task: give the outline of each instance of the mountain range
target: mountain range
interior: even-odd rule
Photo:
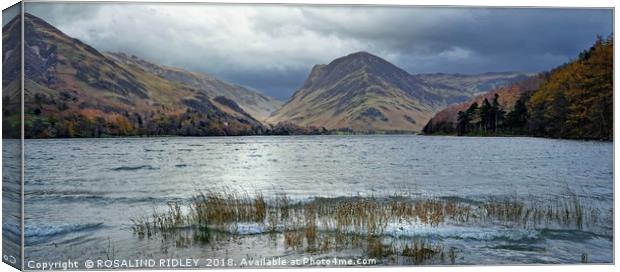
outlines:
[[[25,121],[26,137],[95,137],[111,135],[240,135],[261,133],[264,127],[254,116],[267,116],[279,104],[276,100],[236,85],[227,83],[204,74],[192,73],[179,69],[156,65],[120,54],[105,54],[78,40],[70,37],[41,19],[25,13],[24,21]],[[3,28],[3,37],[20,36],[11,33],[19,32],[19,16]],[[5,53],[3,64],[14,63],[20,54]],[[13,74],[4,74],[3,86],[17,79]],[[9,114],[16,111],[9,106]],[[3,96],[4,103],[10,103]]]
[[[337,59],[325,65],[315,65],[300,89],[285,103],[245,87],[219,79],[210,75],[158,64],[120,52],[102,52],[66,34],[38,17],[26,13],[24,17],[25,44],[24,49],[25,67],[24,104],[26,137],[33,138],[60,137],[87,137],[149,135],[249,135],[269,133],[276,126],[316,127],[331,130],[345,130],[357,132],[419,132],[435,113],[451,104],[465,101],[490,89],[512,83],[529,75],[521,73],[489,73],[477,75],[445,74],[413,75],[383,59],[368,52],[358,52]],[[3,77],[4,131],[7,136],[14,135],[19,122],[19,57],[20,20],[19,16],[3,27]]]
[[[489,73],[475,74],[471,75],[467,74],[447,74],[443,73],[425,74],[416,75],[422,80],[428,83],[438,91],[452,93],[456,100],[460,99],[460,97],[469,96],[470,98],[502,87],[511,85],[513,83],[521,81],[535,75],[534,73],[497,72],[487,72]]]

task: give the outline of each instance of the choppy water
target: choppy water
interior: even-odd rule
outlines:
[[[500,226],[469,226],[449,225],[408,230],[414,235],[429,237],[462,252],[456,263],[465,264],[536,263],[578,263],[583,253],[587,253],[589,262],[612,262],[613,232],[612,210],[613,202],[613,143],[572,141],[530,138],[429,137],[406,135],[384,136],[307,136],[271,137],[86,139],[48,140],[26,140],[25,192],[26,196],[26,260],[53,261],[65,259],[106,258],[112,245],[115,258],[176,257],[216,258],[246,256],[261,257],[286,256],[302,256],[306,253],[273,245],[268,237],[259,235],[241,236],[236,241],[220,242],[217,246],[196,244],[181,246],[177,243],[166,244],[159,239],[141,239],[132,234],[130,218],[151,214],[154,207],[163,207],[169,200],[187,203],[192,195],[201,190],[224,188],[262,193],[268,197],[283,192],[294,198],[305,199],[315,196],[388,196],[396,194],[417,197],[457,197],[464,200],[481,200],[507,196],[528,199],[552,199],[572,191],[579,196],[586,207],[600,211],[597,226],[584,230],[562,229],[513,229]],[[356,256],[363,253],[352,250],[342,254]],[[8,222],[2,227],[8,230],[18,228]]]

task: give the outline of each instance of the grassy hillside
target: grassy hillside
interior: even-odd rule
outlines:
[[[67,35],[39,18],[26,14],[24,18],[25,34],[24,56],[25,60],[24,110],[25,114],[25,138],[126,136],[139,135],[187,135],[196,136],[219,135],[250,135],[260,133],[265,129],[263,125],[238,106],[234,101],[223,103],[215,101],[213,96],[203,90],[164,78],[148,71],[135,64],[116,61],[84,43]],[[13,127],[14,116],[19,114],[18,103],[13,103],[15,99],[8,93],[3,93],[5,108],[5,127]],[[10,23],[2,29],[4,44],[14,44],[15,33],[19,28],[12,27],[15,23]],[[3,65],[7,65],[19,58],[19,54],[12,54],[11,47],[5,47]]]
[[[316,65],[312,70],[303,87],[295,93],[293,97],[267,121],[274,123],[288,121],[301,126],[310,126],[325,127],[331,130],[350,130],[356,132],[380,132],[399,131],[418,132],[430,117],[434,111],[445,104],[446,98],[431,91],[425,82],[388,62],[374,55],[364,52],[358,52],[335,60],[327,65]]]
[[[187,71],[179,68],[155,64],[139,58],[135,56],[129,56],[123,53],[105,53],[106,56],[120,63],[136,66],[148,73],[153,74],[176,83],[186,85],[205,93],[211,98],[220,97],[225,97],[234,101],[246,112],[257,120],[263,121],[272,113],[282,106],[282,102],[275,99],[247,89],[243,87],[220,80],[207,74]]]

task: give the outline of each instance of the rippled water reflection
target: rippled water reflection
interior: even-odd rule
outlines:
[[[481,201],[501,197],[515,197],[524,199],[551,200],[574,191],[588,208],[600,210],[601,221],[595,229],[569,234],[552,230],[511,230],[496,226],[467,227],[450,225],[419,231],[438,238],[443,243],[467,253],[459,264],[579,262],[582,253],[587,251],[590,262],[612,262],[613,143],[572,141],[530,138],[429,137],[406,135],[372,136],[315,136],[196,138],[143,138],[26,140],[26,255],[29,259],[48,260],[71,257],[78,259],[88,255],[105,257],[107,245],[114,244],[118,257],[169,256],[223,257],[234,252],[239,256],[256,253],[258,247],[263,257],[305,254],[270,245],[269,237],[241,237],[240,243],[223,243],[218,246],[194,244],[181,247],[172,244],[163,252],[161,240],[138,239],[131,231],[129,218],[150,214],[154,207],[161,207],[170,201],[187,203],[191,196],[201,190],[226,188],[262,193],[268,198],[282,192],[295,199],[308,199],[315,196],[387,196],[397,194],[415,197],[439,197]],[[350,255],[363,254],[354,250],[346,253]]]

